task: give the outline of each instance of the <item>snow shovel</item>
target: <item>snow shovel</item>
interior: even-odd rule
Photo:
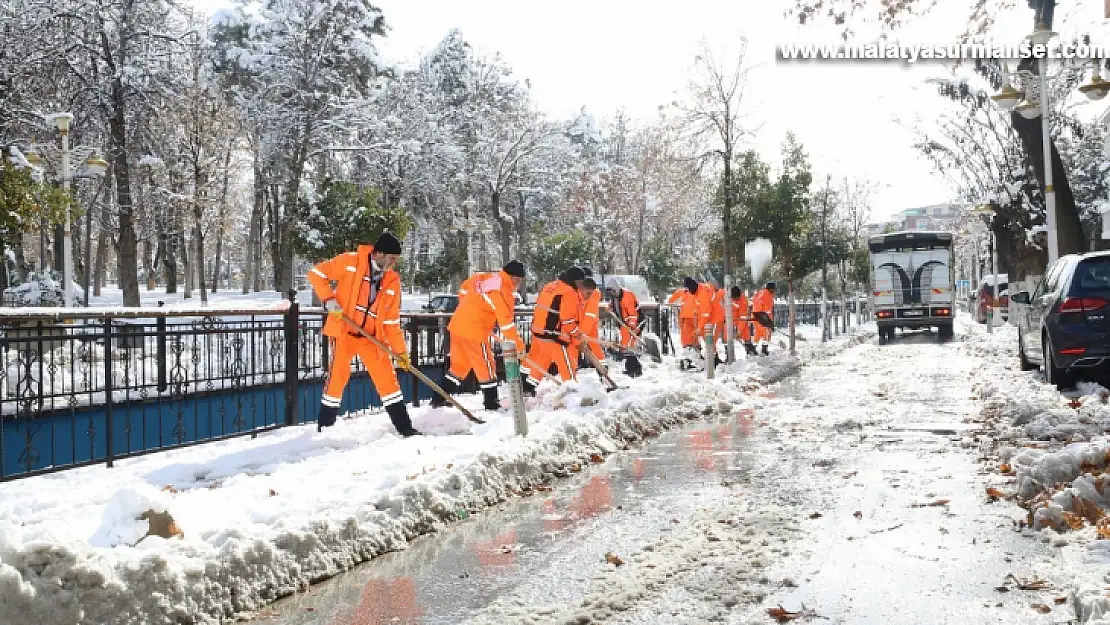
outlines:
[[[662,362],[660,347],[655,340],[643,337],[639,334],[640,328],[633,329],[629,326],[614,312],[607,307],[606,310],[619,324],[630,332],[631,336],[637,340],[645,353],[649,355],[653,362],[658,363]]]
[[[611,392],[620,388],[609,376],[606,368],[589,349],[581,349],[581,353],[585,355],[589,363],[598,371],[599,375],[605,383],[607,392]]]
[[[487,422],[474,416],[469,410],[464,407],[453,397],[415,367],[405,369],[458,409],[466,418],[475,423],[482,424]],[[370,334],[363,328],[354,322],[347,315],[342,315],[343,320],[352,328],[354,329],[362,336],[384,351],[392,357],[393,353],[386,344]]]

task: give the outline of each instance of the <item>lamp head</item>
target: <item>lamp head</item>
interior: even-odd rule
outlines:
[[[46,121],[47,123],[55,126],[60,132],[64,133],[68,132],[71,123],[74,117],[71,113],[55,113],[47,116]]]

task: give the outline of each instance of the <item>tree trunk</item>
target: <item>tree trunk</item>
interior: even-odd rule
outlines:
[[[501,191],[494,191],[491,195],[491,209],[499,226],[502,252],[501,256],[502,267],[512,259],[511,254],[511,246],[512,230],[510,221],[502,219],[502,214],[500,209],[501,195]]]
[[[167,294],[177,294],[178,280],[176,235],[166,231],[164,223],[160,226],[159,239],[159,255],[162,261],[163,277],[165,285],[165,290]]]
[[[183,295],[184,299],[192,299],[193,281],[192,262],[191,247],[188,240],[183,231],[178,246],[182,256],[182,263],[184,271],[184,291]]]
[[[195,191],[194,200],[194,232],[196,272],[196,284],[199,290],[201,303],[206,305],[208,301],[205,281],[204,262],[204,243],[202,225],[203,213],[202,206],[199,199],[199,192]]]
[[[122,76],[118,74],[112,83],[111,96],[111,114],[109,122],[111,139],[110,144],[110,155],[116,183],[116,193],[119,213],[118,228],[117,278],[123,294],[123,306],[136,307],[141,305],[138,281],[138,257],[128,155],[128,140],[127,117],[125,107],[125,89]],[[121,49],[121,64],[126,61]]]
[[[230,144],[226,150],[222,172],[221,197],[220,195],[218,226],[216,233],[216,238],[214,254],[214,265],[212,275],[211,291],[214,293],[218,290],[222,264],[222,246],[227,224],[227,201],[229,190],[229,181],[230,177],[229,166],[232,152]]]
[[[143,240],[143,248],[142,259],[146,280],[146,290],[151,291],[157,288],[157,273],[154,255],[154,242],[147,238]]]
[[[288,180],[281,203],[283,210],[279,220],[275,220],[277,244],[273,261],[275,272],[275,289],[280,293],[286,293],[293,289],[294,253],[294,242],[296,230],[299,223],[299,190],[314,128],[314,122],[310,113],[303,126],[302,136],[292,161]]]
[[[631,264],[628,268],[629,273],[634,274],[640,273],[640,260],[642,257],[644,242],[645,224],[648,198],[647,191],[647,179],[645,174],[642,179],[641,186],[642,201],[640,207],[637,231],[635,252]]]
[[[27,281],[28,273],[28,269],[22,235],[17,237],[13,246],[14,248],[16,275],[18,280],[18,284],[22,284]]]
[[[97,249],[94,264],[93,285],[94,295],[98,297],[101,296],[101,290],[104,281],[107,257],[107,246],[109,245],[108,234],[108,230],[103,225],[108,223],[110,201],[105,201],[102,210],[102,227],[99,229],[97,239]]]

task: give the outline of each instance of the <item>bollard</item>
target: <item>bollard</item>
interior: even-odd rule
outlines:
[[[715,379],[716,351],[715,330],[714,325],[710,324],[706,327],[705,334],[705,347],[706,369],[707,379]]]
[[[519,436],[528,436],[528,424],[524,401],[519,355],[514,341],[504,341],[502,345],[502,353],[505,367],[506,381],[509,388],[514,424],[515,433]]]

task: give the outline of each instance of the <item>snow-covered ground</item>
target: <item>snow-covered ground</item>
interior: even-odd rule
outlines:
[[[628,387],[606,394],[596,376],[586,371],[579,382],[556,387],[546,383],[529,406],[529,437],[515,437],[510,414],[488,412],[489,423],[473,426],[452,410],[421,408],[413,411],[414,424],[431,436],[399,440],[382,413],[353,415],[321,434],[311,426],[288,428],[246,439],[214,443],[117,462],[116,468],[90,467],[0,485],[0,625],[34,623],[41,625],[214,622],[247,612],[382,553],[403,548],[407,541],[516,493],[570,474],[624,445],[701,416],[733,413],[752,405],[751,390],[800,366],[869,336],[867,329],[820,345],[816,328],[804,330],[814,340],[800,344],[798,359],[782,353],[717,369],[715,381],[696,374],[677,374],[672,358],[659,366],[645,360],[645,376],[631,381],[614,370],[614,379]],[[143,536],[161,524],[177,537]],[[469,396],[463,401],[476,411],[481,401]]]
[[[984,446],[990,455],[994,486],[1026,509],[1017,523],[1025,535],[1051,545],[1065,564],[1066,594],[1078,617],[1078,624],[1110,625],[1110,517],[1110,494],[1104,486],[1108,480],[1105,474],[1110,463],[1110,390],[1088,381],[1063,394],[1044,382],[1039,372],[1021,372],[1018,367],[1016,329],[1006,325],[992,337],[984,337],[973,349],[984,358],[985,365],[975,376],[977,395],[984,401],[979,420],[984,430]]]

